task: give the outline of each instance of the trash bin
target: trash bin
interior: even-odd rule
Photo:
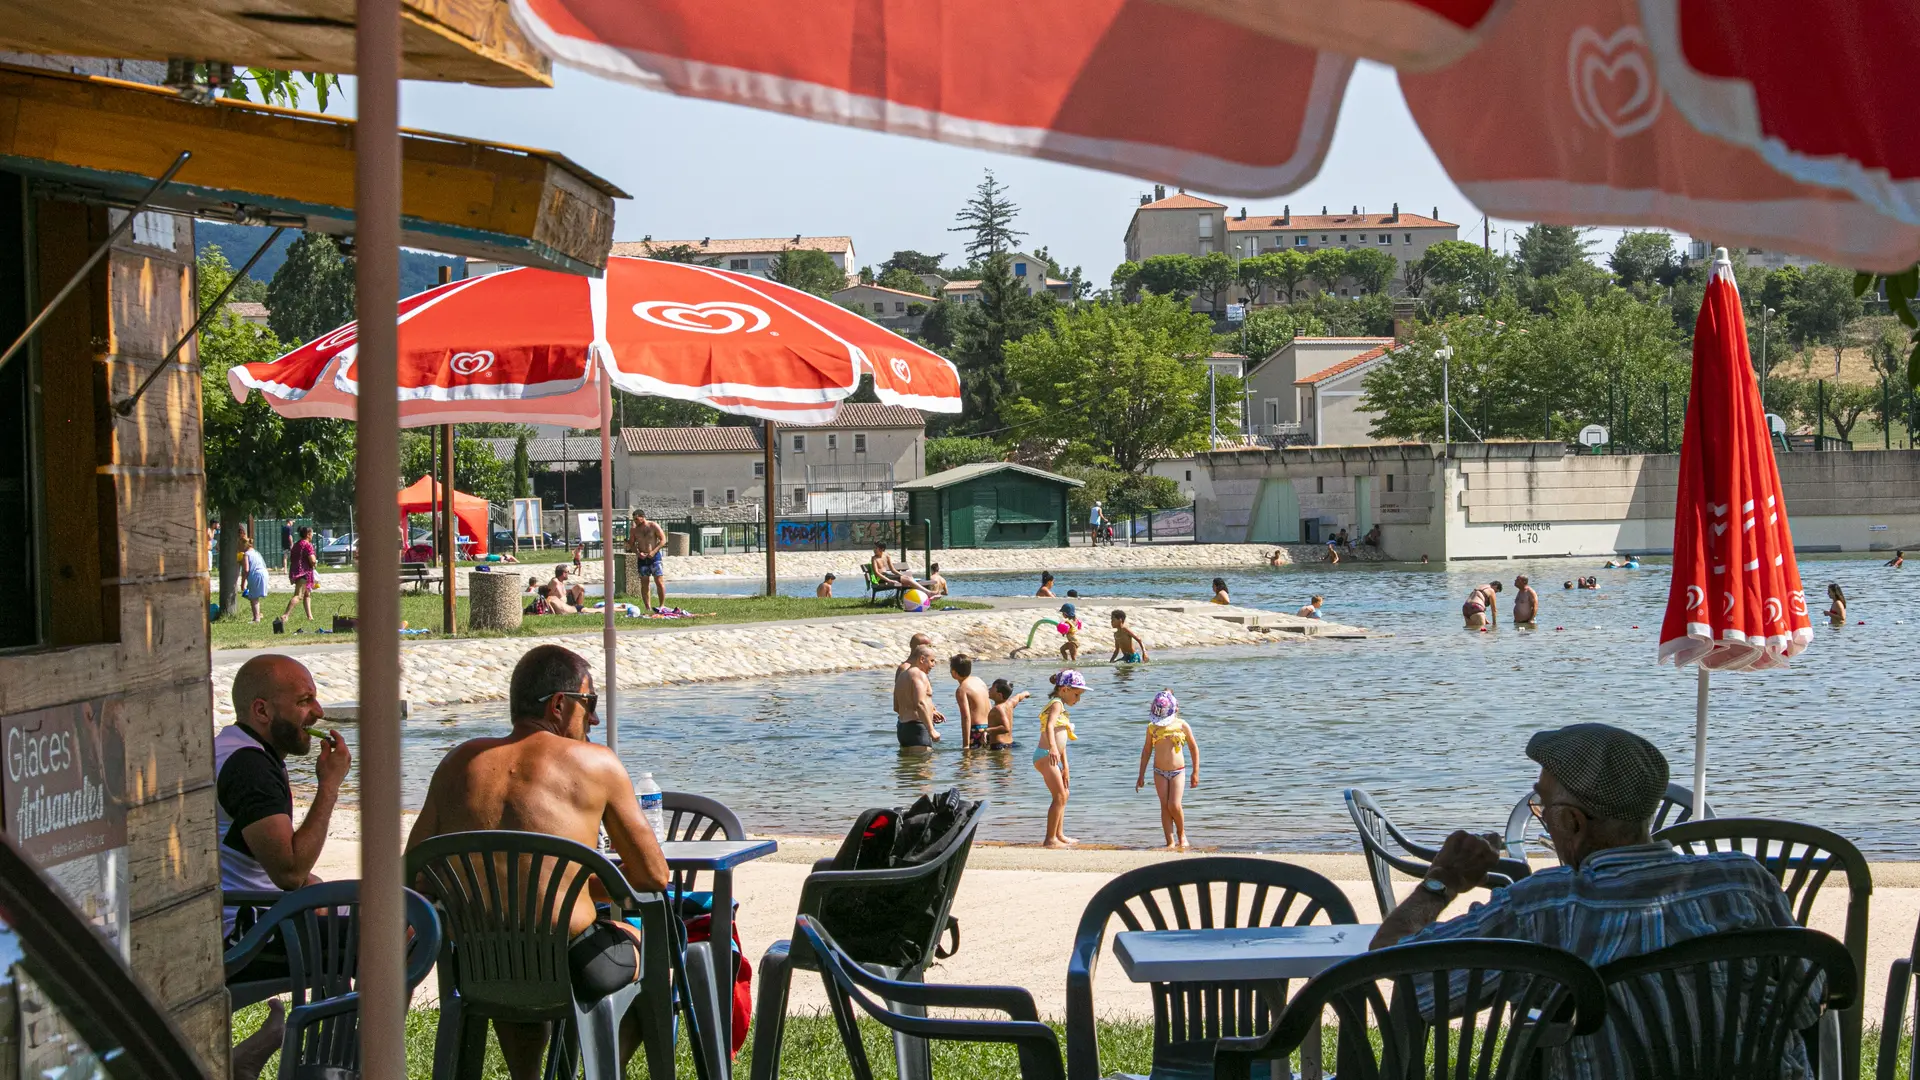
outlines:
[[[475,573],[467,575],[469,594],[469,629],[508,631],[519,628],[522,621],[522,586],[524,579],[517,573]]]
[[[684,557],[690,554],[690,536],[687,532],[673,531],[668,533],[667,554],[673,557]]]

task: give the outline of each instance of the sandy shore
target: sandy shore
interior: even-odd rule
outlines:
[[[1080,915],[1093,894],[1117,873],[1169,859],[1205,856],[1127,849],[1046,850],[1038,847],[980,844],[973,850],[953,911],[961,923],[961,950],[930,972],[929,981],[1017,985],[1031,990],[1043,1015],[1064,1017],[1066,962]],[[771,858],[746,865],[736,872],[740,940],[754,966],[771,941],[789,936],[801,886],[814,860],[833,855],[839,839],[779,837],[780,851]],[[1908,951],[1920,908],[1920,863],[1875,863],[1871,868],[1875,883],[1864,990],[1867,1018],[1880,1016],[1889,965]],[[1312,869],[1339,884],[1363,922],[1377,922],[1380,916],[1359,854],[1302,853],[1265,856]],[[1146,989],[1129,982],[1108,951],[1095,977],[1096,1008],[1104,1015],[1144,1018],[1152,1016]],[[317,873],[326,878],[358,877],[358,826],[349,811],[337,814]],[[1815,904],[1813,927],[1839,937],[1844,923],[1845,894],[1836,881]],[[816,975],[804,974],[796,982],[793,997],[797,1009],[825,1009]],[[431,976],[417,1001],[432,1000]],[[1470,898],[1457,901],[1450,914],[1464,911]]]

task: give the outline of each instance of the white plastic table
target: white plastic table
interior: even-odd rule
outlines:
[[[1259,982],[1310,977],[1339,962],[1366,952],[1379,924],[1322,925],[1122,932],[1113,938],[1113,951],[1124,972],[1133,982]],[[1302,1077],[1319,1078],[1322,1064],[1317,1034],[1310,1035],[1302,1050]],[[1276,1078],[1288,1075],[1287,1063],[1277,1060],[1272,1069]]]

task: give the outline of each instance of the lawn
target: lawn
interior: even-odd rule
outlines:
[[[863,598],[749,597],[670,596],[669,602],[703,617],[673,621],[618,618],[621,628],[715,625],[781,621],[829,616],[846,617],[896,612],[898,607],[889,603],[869,604]],[[316,642],[353,641],[353,633],[315,635],[315,628],[331,630],[333,615],[355,615],[358,597],[351,591],[327,591],[324,580],[312,599],[315,621],[307,624],[297,606],[288,622],[286,635],[274,635],[270,621],[284,609],[291,594],[271,594],[261,602],[262,621],[250,622],[250,609],[243,598],[235,606],[237,617],[223,618],[210,623],[213,649],[248,648]],[[457,634],[461,637],[536,636],[596,632],[604,625],[604,615],[590,614],[525,617],[519,630],[508,633]],[[406,628],[427,628],[431,632],[410,637],[440,639],[444,602],[438,593],[401,594],[401,618]],[[988,605],[943,599],[939,606],[948,609],[985,609]],[[466,626],[467,597],[456,595],[456,625]]]
[[[789,1017],[782,1057],[782,1080],[851,1080],[851,1072],[833,1020],[826,1015],[798,1015]],[[1013,1049],[1003,1045],[936,1043],[933,1048],[933,1075],[939,1080],[1019,1080],[1018,1061]],[[1146,1075],[1151,1069],[1152,1025],[1144,1021],[1098,1021],[1101,1073]],[[438,1010],[416,1009],[408,1013],[408,1080],[430,1080]],[[876,1080],[888,1080],[896,1075],[889,1036],[878,1024],[862,1020],[863,1041]],[[233,1019],[233,1036],[236,1041],[255,1030],[267,1015],[265,1003],[239,1011]],[[1862,1077],[1875,1076],[1879,1043],[1879,1030],[1869,1025],[1862,1042]],[[510,1080],[492,1037],[483,1080]],[[1913,1080],[1904,1064],[1909,1058],[1912,1035],[1904,1033],[1895,1080]],[[740,1079],[751,1074],[751,1038],[735,1060],[734,1075]],[[683,1039],[676,1080],[694,1080],[695,1073]],[[1324,1033],[1323,1054],[1329,1068],[1333,1064],[1335,1029],[1330,1023]],[[644,1053],[636,1053],[627,1075],[635,1080],[647,1080]],[[277,1059],[262,1074],[261,1080],[276,1080]],[[1064,1048],[1064,1030],[1057,1022],[1054,1026]]]

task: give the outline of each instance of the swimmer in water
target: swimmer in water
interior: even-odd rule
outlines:
[[[1006,750],[1015,747],[1013,739],[1013,713],[1018,704],[1031,695],[1024,691],[1015,693],[1010,682],[1004,678],[994,682],[987,692],[991,703],[985,741],[986,748],[993,750]]]
[[[1530,585],[1528,577],[1520,575],[1513,581],[1516,592],[1513,604],[1513,621],[1516,626],[1532,627],[1537,617],[1539,604],[1538,592]]]
[[[1126,624],[1127,616],[1125,610],[1115,609],[1110,613],[1111,625],[1114,634],[1113,649],[1109,662],[1123,662],[1133,664],[1148,662],[1146,642]]]
[[[1209,602],[1218,605],[1231,605],[1232,602],[1229,595],[1227,584],[1223,578],[1215,578],[1212,582],[1213,595]]]
[[[1474,630],[1497,627],[1497,597],[1504,587],[1500,581],[1494,580],[1488,584],[1477,587],[1462,605],[1465,629]]]
[[[1827,590],[1831,606],[1824,613],[1829,619],[1829,627],[1843,627],[1848,623],[1847,608],[1847,599],[1840,585],[1836,583],[1830,583]]]
[[[1896,550],[1894,557],[1882,565],[1889,568],[1901,568],[1904,564],[1904,553],[1900,550]]]

